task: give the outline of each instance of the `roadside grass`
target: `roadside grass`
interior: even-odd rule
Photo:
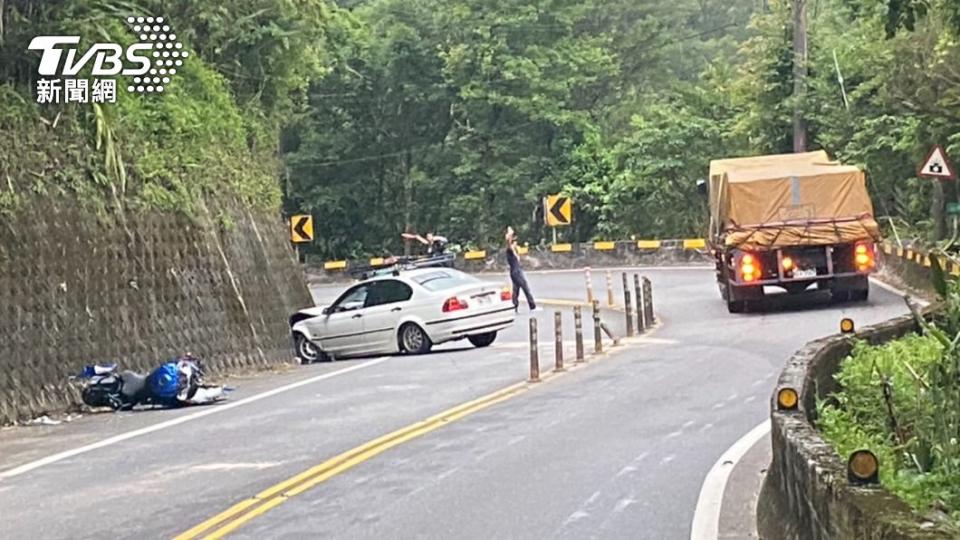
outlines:
[[[929,322],[908,302],[922,331],[878,346],[857,342],[834,376],[841,389],[817,403],[819,430],[844,459],[857,449],[870,449],[880,460],[880,483],[920,513],[934,518],[946,516],[952,525],[960,528],[960,282],[947,279],[938,260],[932,260],[934,283],[942,302],[934,322]]]
[[[960,478],[938,468],[924,437],[918,435],[929,428],[934,412],[933,404],[926,396],[923,380],[928,380],[930,371],[940,359],[944,347],[932,336],[911,335],[881,346],[871,346],[862,341],[857,343],[851,356],[844,361],[835,377],[843,390],[818,403],[818,428],[842,458],[859,449],[870,449],[880,460],[880,480],[885,487],[921,512],[932,509],[951,510],[954,521],[960,522]]]

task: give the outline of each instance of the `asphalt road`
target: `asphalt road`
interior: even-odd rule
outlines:
[[[741,436],[766,418],[776,374],[792,352],[810,339],[835,332],[841,316],[851,316],[862,326],[905,312],[900,298],[875,286],[867,304],[831,305],[817,296],[775,303],[765,312],[730,316],[720,301],[709,270],[644,269],[654,284],[655,304],[663,326],[652,335],[617,350],[608,357],[377,455],[260,515],[234,533],[241,538],[686,538],[703,478],[719,456]],[[527,365],[526,315],[487,350],[452,344],[426,356],[365,359],[301,367],[287,373],[243,381],[230,407],[95,415],[61,426],[21,428],[0,432],[0,538],[170,538],[236,503],[351,448],[439,412],[524,379]],[[529,274],[535,295],[557,298],[582,298],[582,273]],[[11,471],[47,456],[132,432],[136,434],[11,476]],[[541,364],[546,372],[553,359],[549,344],[541,345]],[[541,328],[552,328],[552,312],[539,313]],[[596,291],[603,292],[603,275],[594,275]],[[317,289],[315,296],[329,298],[331,289]],[[242,401],[274,388],[276,394]]]

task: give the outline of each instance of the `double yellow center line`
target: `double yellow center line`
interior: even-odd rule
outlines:
[[[219,539],[238,529],[251,520],[282,504],[289,499],[306,491],[329,479],[394,447],[431,432],[449,423],[511,398],[529,388],[528,383],[519,383],[447,410],[441,413],[383,436],[343,453],[271,487],[250,498],[244,500],[215,516],[176,536],[174,540],[190,540],[198,538]]]

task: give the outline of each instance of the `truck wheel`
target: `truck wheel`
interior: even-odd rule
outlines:
[[[731,313],[741,313],[745,311],[746,305],[746,300],[730,300],[727,302],[728,312]]]
[[[843,302],[849,301],[851,298],[851,292],[847,290],[833,289],[831,292],[831,301],[838,303]]]

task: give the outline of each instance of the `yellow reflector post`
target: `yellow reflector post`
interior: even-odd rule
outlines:
[[[777,405],[779,410],[793,410],[797,408],[798,404],[798,393],[792,388],[782,388],[777,393]]]
[[[486,259],[486,250],[478,250],[476,251],[468,251],[464,253],[464,258],[467,260],[471,260]]]
[[[843,318],[840,323],[840,327],[841,333],[847,334],[855,332],[855,324],[853,320],[849,318]]]
[[[572,252],[572,244],[568,243],[564,244],[553,244],[551,247],[551,251],[556,252]]]
[[[702,249],[706,247],[706,243],[705,239],[700,238],[698,239],[683,239],[683,249]]]
[[[384,264],[384,258],[382,257],[378,257],[374,258],[370,258],[369,263],[371,266],[379,266]]]
[[[875,484],[879,482],[878,472],[879,468],[879,464],[876,456],[870,450],[857,450],[851,454],[848,463],[848,480],[852,483],[861,485],[870,484]]]
[[[347,260],[341,260],[339,261],[326,261],[324,264],[324,270],[341,270],[346,268],[347,264]]]
[[[637,243],[637,247],[640,249],[659,249],[662,243],[658,240],[639,240]]]
[[[529,247],[525,246],[518,246],[517,249],[517,254],[520,255],[524,255],[528,254],[529,250]]]

